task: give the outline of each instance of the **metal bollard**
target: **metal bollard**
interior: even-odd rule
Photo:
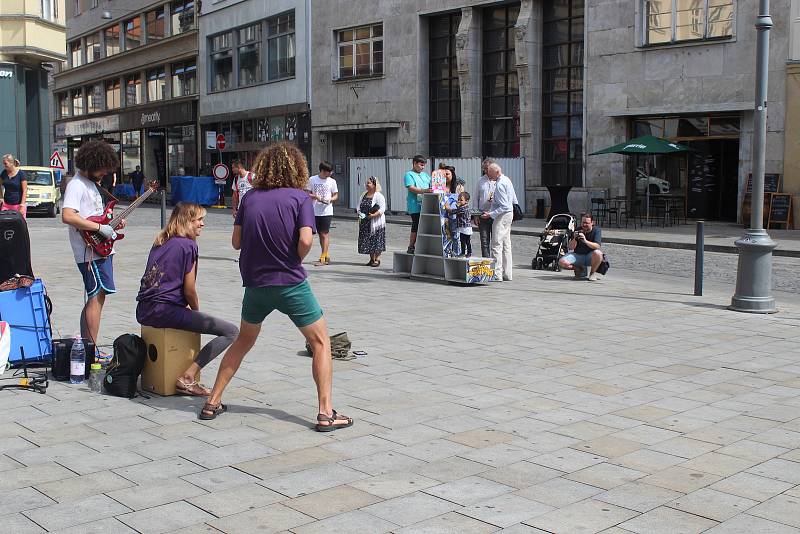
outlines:
[[[161,190],[161,229],[165,228],[166,224],[166,190],[165,188]]]
[[[703,292],[703,276],[704,254],[704,220],[698,220],[696,224],[696,242],[695,269],[694,292],[694,296],[702,296]]]

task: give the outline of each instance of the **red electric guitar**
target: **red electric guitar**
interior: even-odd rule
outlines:
[[[151,195],[157,191],[159,185],[158,181],[153,181],[148,183],[148,189],[117,216],[114,216],[113,211],[118,200],[112,196],[112,200],[107,203],[102,214],[98,216],[87,217],[87,220],[98,224],[111,226],[115,230],[125,218],[147,199]],[[85,242],[93,249],[95,253],[102,257],[106,257],[110,255],[115,241],[125,238],[123,234],[117,232],[116,237],[106,239],[96,231],[80,231]]]

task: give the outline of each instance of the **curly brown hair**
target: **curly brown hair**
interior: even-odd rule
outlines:
[[[74,157],[76,167],[85,173],[94,173],[98,171],[111,171],[119,166],[119,158],[115,150],[107,142],[100,140],[94,140],[83,143]]]
[[[257,189],[267,189],[284,188],[305,189],[309,178],[308,166],[305,157],[296,145],[286,142],[269,145],[259,153],[251,169],[255,176],[252,182],[252,186]]]

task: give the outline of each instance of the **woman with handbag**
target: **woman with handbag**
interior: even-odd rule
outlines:
[[[370,176],[366,182],[366,189],[361,198],[358,212],[359,220],[358,254],[370,254],[370,260],[366,265],[372,267],[380,267],[380,255],[385,249],[385,222],[386,200],[382,194],[378,177]]]

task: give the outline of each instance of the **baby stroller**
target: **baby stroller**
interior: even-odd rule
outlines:
[[[575,219],[572,215],[568,214],[557,214],[550,218],[543,231],[540,235],[540,240],[536,255],[532,261],[532,269],[536,270],[549,269],[556,271],[560,271],[560,267],[558,261],[562,256],[568,252],[568,244],[575,231],[576,223]]]

